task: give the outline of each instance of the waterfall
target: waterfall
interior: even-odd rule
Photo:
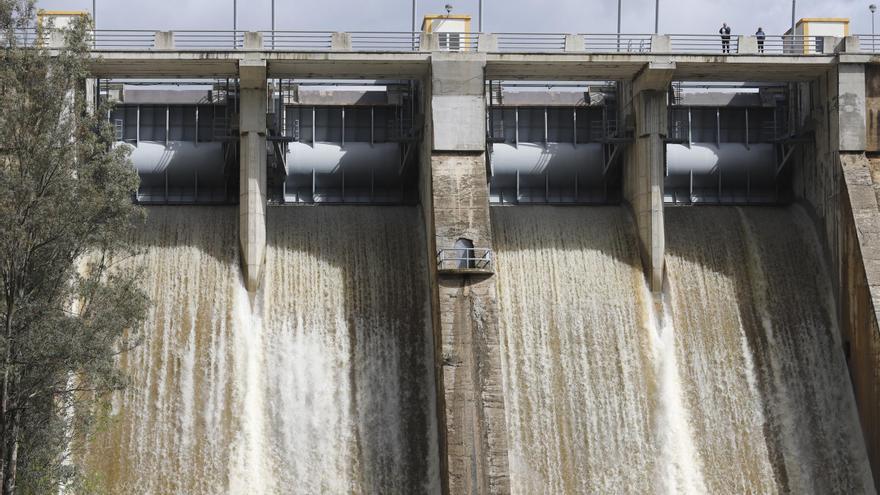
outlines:
[[[663,297],[653,302],[642,276],[635,229],[625,209],[531,206],[492,208],[512,488],[517,493],[874,493],[839,336],[833,298],[818,239],[808,216],[799,208],[667,208],[667,286]]]
[[[657,459],[654,425],[657,406],[656,379],[651,350],[651,299],[645,288],[632,222],[623,207],[583,208],[532,206],[493,208],[491,214],[497,262],[498,299],[508,431],[511,484],[515,493],[611,493],[625,490],[643,494],[653,490]]]
[[[799,208],[756,208],[708,207],[704,208],[669,208],[666,212],[668,278],[680,375],[708,490],[742,493],[859,493],[874,491],[842,350],[827,269],[823,265],[820,247],[809,217]]]
[[[245,292],[238,264],[236,208],[150,207],[147,225],[133,235],[140,252],[129,264],[143,267],[143,284],[152,301],[139,348],[120,356],[120,364],[131,376],[131,386],[116,396],[84,460],[91,482],[101,484],[111,493],[398,493],[435,492],[439,490],[432,347],[424,238],[417,209],[372,207],[272,208],[268,215],[269,236],[264,285],[256,295]]]

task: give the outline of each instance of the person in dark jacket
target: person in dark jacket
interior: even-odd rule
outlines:
[[[720,35],[721,33],[722,49],[723,53],[730,53],[730,40],[731,28],[724,22],[722,26],[719,30]]]
[[[761,26],[759,27],[755,34],[757,41],[758,53],[764,53],[764,42],[766,36]]]

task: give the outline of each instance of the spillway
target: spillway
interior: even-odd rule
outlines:
[[[765,493],[862,493],[874,491],[839,336],[833,298],[815,232],[808,216],[799,208],[737,208],[709,207],[666,209],[668,279],[671,309],[675,326],[676,351],[685,404],[689,412],[700,466],[708,492]]]
[[[428,293],[422,226],[416,208],[299,207],[270,209],[266,280],[259,294],[248,295],[241,280],[236,239],[236,209],[217,207],[149,207],[147,226],[133,235],[141,252],[127,263],[143,266],[144,285],[153,303],[142,332],[143,344],[119,358],[132,380],[129,388],[115,395],[97,436],[90,444],[84,460],[90,480],[111,493],[403,493],[436,492],[439,486]]]
[[[656,383],[651,354],[651,304],[642,273],[633,226],[626,210],[618,207],[596,208],[527,206],[493,208],[491,214],[497,262],[499,317],[508,426],[511,485],[515,493],[613,493],[624,487],[637,494],[652,491],[657,459],[655,435]]]
[[[838,333],[833,299],[812,221],[798,208],[744,208],[726,207],[666,208],[668,287],[656,307],[646,288],[639,259],[635,229],[625,209],[532,206],[492,208],[511,482],[513,493],[874,493]]]

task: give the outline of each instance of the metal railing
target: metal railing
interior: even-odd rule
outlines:
[[[565,49],[565,34],[551,33],[497,33],[498,52],[563,52]]]
[[[272,50],[299,51],[322,50],[328,50],[331,48],[333,32],[329,31],[262,31],[264,48]]]
[[[422,32],[390,32],[368,31],[337,33],[329,31],[261,31],[263,42],[262,49],[284,51],[314,51],[349,50],[363,52],[407,52],[436,50],[470,52],[479,50],[489,52],[546,53],[578,52],[583,53],[649,53],[656,48],[651,34],[616,34],[612,33],[567,35],[560,33],[432,33],[431,46],[422,46]],[[135,51],[161,48],[184,50],[236,50],[244,48],[246,32],[227,30],[184,30],[165,33],[152,30],[103,29],[93,31],[93,47],[98,50],[124,50]],[[754,37],[743,37],[744,47],[740,46],[740,35],[730,35],[729,40],[724,40],[720,34],[668,34],[669,54],[737,54],[748,53],[758,55],[809,55],[833,53],[835,47],[825,46],[826,37],[781,35],[767,35],[761,43]],[[59,41],[47,33],[38,38],[37,28],[15,30],[14,35],[19,46],[37,46]],[[859,36],[861,51],[868,53],[880,52],[880,36]],[[483,34],[489,46],[480,46]]]
[[[420,32],[374,32],[365,31],[361,32],[350,32],[352,50],[369,52],[372,51],[383,51],[398,52],[417,51],[419,48],[420,36]]]
[[[492,253],[491,249],[481,248],[444,248],[437,251],[437,264],[438,270],[490,270],[492,262]]]
[[[93,46],[97,49],[120,49],[124,50],[139,49],[148,49],[153,47],[156,32],[151,30],[95,30],[93,33]]]
[[[174,31],[174,48],[179,49],[212,50],[218,50],[239,49],[243,47],[244,43],[244,31],[224,31],[202,30],[194,30],[190,31]]]
[[[651,51],[651,34],[583,34],[584,46],[586,52],[607,53],[621,52],[628,53],[645,53]]]
[[[764,42],[758,46],[759,53],[770,54],[821,54],[824,52],[829,52],[833,53],[835,47],[824,47],[824,38],[820,37],[793,35],[774,35],[767,36]]]
[[[714,35],[675,34],[669,35],[671,44],[671,51],[675,53],[714,53],[719,54],[734,53],[738,53],[738,36],[734,35],[729,36],[725,40],[720,34]]]

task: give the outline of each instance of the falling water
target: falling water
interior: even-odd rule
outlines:
[[[684,208],[666,209],[668,292],[656,307],[646,289],[639,261],[636,232],[625,209],[556,207],[493,207],[492,218],[497,260],[497,277],[512,485],[514,493],[874,493],[837,330],[833,301],[817,238],[808,217],[799,208]]]
[[[831,292],[816,235],[808,217],[800,208],[706,208],[668,208],[666,214],[668,275],[679,371],[708,492],[746,493],[861,493],[874,491],[839,338]]]
[[[256,295],[245,292],[238,265],[236,210],[231,208],[152,207],[147,226],[134,237],[143,252],[133,262],[144,267],[144,286],[153,303],[142,331],[143,345],[119,358],[133,384],[113,399],[113,408],[89,450],[86,461],[91,482],[115,493],[221,494],[226,493],[401,493],[436,492],[438,483],[431,344],[423,233],[415,208],[271,208],[268,216],[269,238],[264,286]]]
[[[515,493],[609,493],[618,492],[647,493],[653,489],[658,457],[655,438],[656,382],[651,346],[652,318],[650,297],[646,292],[632,222],[624,208],[574,208],[537,206],[492,208],[492,223],[497,260],[498,294],[509,442],[511,485]]]

